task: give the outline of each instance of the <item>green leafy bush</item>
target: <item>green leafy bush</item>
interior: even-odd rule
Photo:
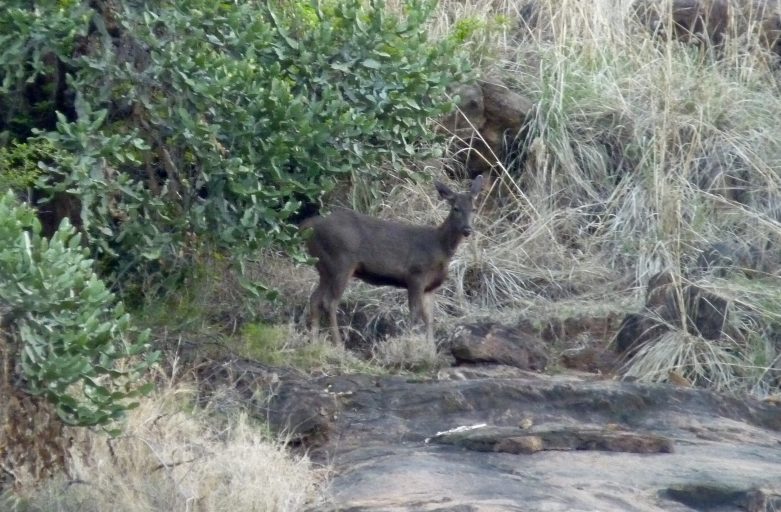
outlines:
[[[0,15],[0,145],[12,138],[23,139],[30,135],[33,128],[54,129],[55,109],[63,109],[62,97],[67,88],[66,66],[71,63],[78,41],[84,39],[93,13],[83,2],[67,1],[33,3],[25,0],[5,0]]]
[[[48,141],[44,139],[31,139],[24,143],[14,143],[5,147],[0,147],[0,190],[12,189],[21,192],[31,189],[42,175],[41,165],[45,162],[54,162],[59,159],[56,148]]]
[[[151,384],[139,385],[138,378],[155,359],[157,354],[148,351],[147,334],[135,331],[121,305],[92,270],[92,261],[86,258],[79,236],[66,220],[50,240],[41,236],[40,227],[33,210],[18,203],[10,191],[0,198],[0,322],[9,370],[19,373],[10,380],[27,393],[44,397],[54,404],[59,415],[66,423],[81,425],[106,424],[134,405],[129,400],[150,389]]]
[[[396,13],[381,1],[335,0],[321,2],[213,2],[208,0],[162,1],[151,7],[126,6],[92,13],[92,28],[82,37],[81,8],[35,8],[56,20],[70,12],[70,29],[47,33],[53,53],[70,68],[67,81],[73,104],[58,107],[56,128],[37,131],[67,155],[47,167],[46,187],[52,192],[67,191],[81,200],[83,228],[89,244],[105,271],[126,282],[130,276],[175,275],[206,247],[241,259],[263,247],[274,246],[295,250],[298,244],[294,220],[303,203],[315,203],[338,182],[379,178],[378,163],[419,156],[434,137],[425,122],[453,108],[445,93],[446,87],[465,76],[466,61],[460,57],[454,40],[430,41],[426,23],[434,2],[410,0]],[[0,26],[13,25],[20,40],[37,40],[33,24],[4,20]],[[10,62],[28,62],[31,57],[16,50]],[[0,13],[0,18],[25,19],[18,7],[13,15]],[[0,76],[13,77],[11,69],[0,63]]]

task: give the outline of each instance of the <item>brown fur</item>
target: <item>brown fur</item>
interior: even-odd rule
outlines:
[[[333,342],[341,343],[336,316],[338,303],[351,277],[379,286],[387,285],[407,289],[412,324],[422,317],[426,328],[427,337],[433,341],[431,293],[445,281],[450,261],[462,239],[470,234],[474,200],[482,188],[482,176],[473,181],[469,192],[457,194],[441,183],[435,183],[440,196],[451,204],[451,211],[446,220],[438,227],[413,225],[379,219],[346,209],[337,209],[327,217],[314,217],[302,223],[302,229],[312,228],[313,232],[307,243],[308,252],[318,260],[316,266],[321,280],[310,298],[310,318],[313,339],[317,339],[321,309],[328,312]]]

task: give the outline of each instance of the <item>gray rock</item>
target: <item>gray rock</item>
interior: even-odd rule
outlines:
[[[523,137],[527,120],[533,114],[534,105],[530,100],[507,87],[497,77],[462,86],[455,92],[459,99],[459,111],[441,120],[440,124],[447,133],[455,135],[453,152],[464,164],[468,176],[473,177],[491,172],[498,163],[503,160],[512,141]]]
[[[540,340],[521,330],[496,323],[494,322],[469,324],[461,326],[456,330],[451,343],[451,351],[458,364],[471,363],[497,363],[515,367],[525,370],[544,370],[548,361],[544,343]]]
[[[492,452],[501,452],[519,454],[529,454],[547,450],[590,450],[637,453],[672,453],[674,444],[671,439],[656,435],[623,431],[612,428],[599,429],[575,427],[549,428],[543,429],[537,428],[524,432],[512,427],[489,427],[446,433],[433,437],[431,442],[463,447],[470,450]]]
[[[581,380],[568,375],[554,377],[531,373],[514,378],[461,376],[460,380],[413,380],[397,376],[349,376],[283,380],[265,415],[285,414],[285,404],[307,403],[310,397],[329,393],[334,407],[329,438],[307,448],[310,455],[333,468],[330,504],[317,510],[396,511],[472,510],[477,511],[679,511],[704,510],[771,510],[781,493],[781,409],[778,405],[691,388],[600,380]],[[458,435],[436,434],[458,426],[487,425],[463,435],[459,443],[439,444],[442,439],[456,440]],[[697,489],[713,489],[702,496],[724,496],[723,507],[710,505],[716,498],[699,497]]]

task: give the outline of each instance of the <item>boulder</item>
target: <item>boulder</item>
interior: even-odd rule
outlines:
[[[661,37],[668,37],[668,26],[673,30],[671,36],[678,40],[700,44],[707,43],[722,44],[730,21],[730,8],[728,0],[674,0],[670,1],[658,0],[642,0],[635,5],[635,11],[638,18],[650,31]],[[671,23],[668,22],[668,13],[672,18]]]
[[[559,312],[544,320],[538,318],[521,320],[517,328],[531,334],[538,335],[549,347],[554,346],[560,352],[559,363],[568,369],[600,375],[611,374],[615,371],[617,360],[616,352],[606,346],[606,342],[613,337],[623,318],[623,314],[613,310],[598,313],[575,310],[567,313]]]
[[[626,316],[614,338],[614,344],[616,352],[623,355],[626,360],[635,354],[639,348],[652,341],[657,339],[664,333],[668,331],[668,327],[658,320],[660,319],[642,313],[631,313]]]
[[[611,373],[615,371],[617,364],[617,357],[614,351],[600,347],[595,347],[587,346],[568,349],[562,352],[560,359],[561,364],[566,368],[591,373],[600,374]]]
[[[659,494],[663,497],[681,503],[694,510],[742,510],[748,512],[762,512],[778,510],[781,506],[781,495],[758,488],[749,488],[726,485],[700,484],[684,484],[673,486],[664,490]]]
[[[489,173],[508,156],[510,148],[516,140],[523,138],[526,123],[533,111],[534,105],[529,99],[512,90],[498,80],[484,80],[474,84],[465,84],[454,92],[459,97],[458,110],[440,121],[441,129],[447,133],[455,135],[452,150],[458,159],[463,162],[466,173],[469,177]]]
[[[751,200],[751,164],[746,158],[735,151],[718,146],[705,149],[696,159],[696,164],[694,168],[694,181],[700,189],[714,195],[725,199],[730,202],[749,205]],[[716,202],[715,207],[722,207],[721,202]]]
[[[544,342],[518,328],[514,328],[495,323],[476,323],[460,326],[454,333],[451,343],[451,351],[458,364],[473,363],[497,363],[515,367],[525,370],[543,371],[548,363]]]
[[[485,110],[483,92],[481,87],[478,83],[462,85],[456,89],[455,94],[458,98],[458,110],[440,121],[440,126],[449,133],[464,138],[468,138],[472,133],[473,129],[482,127],[485,123]]]
[[[727,37],[734,34],[741,35],[750,32],[754,33],[762,46],[781,56],[781,2],[777,0],[640,0],[634,6],[634,11],[638,20],[652,32],[661,37],[671,37],[686,42],[717,47],[723,44]],[[672,15],[672,20],[668,21],[667,15]],[[673,30],[668,35],[668,26]]]

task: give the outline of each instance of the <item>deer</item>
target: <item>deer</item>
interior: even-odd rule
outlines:
[[[462,240],[473,233],[472,219],[477,197],[482,189],[483,179],[481,174],[473,180],[467,192],[457,193],[441,182],[435,181],[434,185],[440,197],[450,204],[449,216],[438,226],[418,225],[380,219],[345,208],[335,208],[329,215],[310,217],[301,224],[302,231],[312,229],[306,241],[307,253],[317,260],[315,266],[319,276],[319,283],[311,295],[309,317],[312,340],[319,340],[320,313],[325,311],[329,318],[332,342],[341,346],[342,341],[337,323],[337,310],[339,302],[351,278],[356,278],[375,286],[390,286],[407,289],[411,327],[422,319],[425,329],[427,342],[433,343],[433,293],[447,278],[449,264]]]

